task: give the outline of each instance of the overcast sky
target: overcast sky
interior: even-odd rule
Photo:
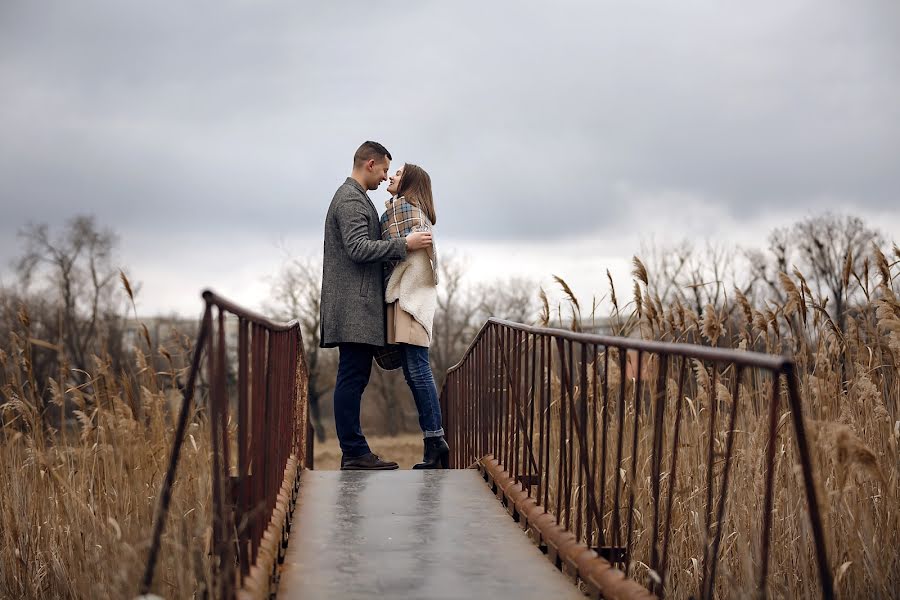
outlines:
[[[58,225],[75,214],[92,214],[120,235],[119,261],[142,286],[139,310],[197,312],[201,287],[210,287],[257,308],[285,254],[320,254],[324,215],[335,189],[348,174],[354,149],[366,138],[385,143],[398,165],[412,161],[430,172],[434,184],[440,248],[468,255],[475,280],[523,273],[544,281],[552,272],[567,277],[581,296],[604,292],[606,267],[624,281],[641,240],[718,239],[762,246],[768,230],[814,212],[829,210],[859,214],[896,240],[900,227],[900,2],[887,1],[645,2],[257,2],[45,2],[1,0],[0,16],[0,274],[10,281],[9,263],[18,251],[16,232],[29,221]],[[378,209],[387,195],[383,188],[370,194]]]

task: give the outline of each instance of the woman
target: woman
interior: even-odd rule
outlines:
[[[424,438],[424,459],[414,469],[448,468],[449,448],[444,438],[438,394],[431,369],[428,350],[432,339],[432,326],[436,305],[438,276],[436,251],[433,244],[430,248],[410,252],[402,262],[386,263],[387,343],[398,347],[404,375],[414,397]],[[383,240],[405,237],[415,231],[431,231],[436,219],[430,177],[422,168],[412,164],[407,164],[389,179],[388,192],[393,195],[386,203],[386,211],[381,219]]]

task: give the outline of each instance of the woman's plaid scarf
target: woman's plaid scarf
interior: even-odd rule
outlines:
[[[391,198],[385,202],[386,210],[380,220],[383,240],[389,240],[407,237],[410,233],[418,231],[433,231],[433,225],[422,210],[417,206],[411,203],[401,196]],[[430,255],[435,285],[438,283],[438,266],[436,245],[433,237]],[[385,283],[389,280],[394,269],[400,261],[390,261],[385,263]]]

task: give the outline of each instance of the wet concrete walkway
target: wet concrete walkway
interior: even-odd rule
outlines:
[[[581,599],[585,598],[528,539],[495,498],[476,470],[403,471],[375,472],[343,471],[307,471],[302,474],[301,489],[278,594],[279,599],[419,599],[437,600],[495,598]]]

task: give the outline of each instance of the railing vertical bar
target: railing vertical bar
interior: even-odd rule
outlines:
[[[482,422],[480,416],[478,400],[479,396],[478,389],[480,382],[484,381],[484,373],[481,363],[481,358],[482,348],[478,347],[472,355],[472,369],[469,370],[472,374],[472,393],[469,401],[471,405],[472,417],[473,421],[472,442],[474,449],[473,456],[478,459],[485,455],[481,447],[481,433],[480,429]]]
[[[264,430],[268,435],[273,429],[273,406],[275,391],[275,371],[278,365],[273,359],[273,352],[275,341],[275,332],[269,332],[267,337],[266,354],[267,358],[266,379],[266,391],[264,403]],[[261,503],[266,514],[270,513],[272,506],[270,500],[270,494],[273,484],[273,467],[275,460],[265,452],[265,447],[261,445],[262,463],[264,472]],[[264,521],[261,525],[263,532],[266,525]]]
[[[215,596],[220,595],[221,567],[219,563],[219,549],[222,542],[221,537],[221,485],[219,436],[217,434],[219,392],[220,379],[217,370],[218,365],[215,351],[218,340],[218,331],[214,330],[213,334],[209,336],[207,343],[207,373],[210,384],[209,401],[207,412],[210,428],[212,494],[213,524],[211,533],[212,537],[212,583]],[[221,314],[220,308],[215,322]]]
[[[634,390],[634,415],[632,445],[631,470],[628,483],[629,491],[629,499],[627,517],[626,551],[629,557],[625,565],[625,575],[629,575],[631,565],[633,561],[632,556],[633,515],[635,506],[635,490],[636,484],[639,441],[639,431],[643,384],[643,352],[639,350],[637,354],[636,379]]]
[[[443,424],[446,436],[450,446],[450,468],[458,468],[458,451],[453,424],[453,420],[455,417],[454,403],[457,395],[456,386],[456,381],[458,376],[458,372],[448,372],[445,377],[443,386],[444,392],[441,396],[441,404]]]
[[[450,469],[456,468],[455,458],[453,446],[452,430],[449,425],[449,416],[452,411],[449,407],[453,374],[447,372],[442,383],[439,395],[439,405],[441,410],[442,420],[441,425],[445,433],[445,439],[451,447],[449,457]]]
[[[282,353],[283,336],[282,332],[272,332],[272,346],[270,352],[273,367],[272,374],[272,393],[269,407],[270,415],[269,424],[267,431],[268,437],[276,442],[269,452],[267,463],[269,474],[268,484],[266,492],[268,504],[266,513],[270,515],[276,504],[276,495],[281,479],[278,467],[281,457],[277,442],[280,437],[280,417],[279,410],[282,399],[282,361],[277,359]]]
[[[483,379],[484,375],[483,360],[483,348],[478,346],[472,356],[473,366],[474,393],[470,399],[469,410],[471,415],[472,429],[471,435],[473,450],[473,458],[480,459],[484,454],[481,443],[481,428],[484,424],[480,414],[480,400],[483,389]]]
[[[513,339],[515,334],[514,330],[506,329],[504,333],[504,346],[501,355],[501,378],[504,391],[504,405],[505,417],[504,421],[505,431],[505,456],[504,467],[511,477],[515,479],[515,473],[512,466],[514,450],[513,446],[515,423],[513,413],[513,384],[509,370],[510,356],[513,352],[514,343]]]
[[[516,437],[518,431],[515,416],[515,404],[516,400],[515,393],[515,381],[512,377],[510,371],[510,357],[515,355],[515,337],[518,332],[513,330],[507,330],[507,335],[504,356],[504,383],[506,391],[507,429],[507,452],[505,465],[507,470],[515,482],[517,475],[514,464],[516,449],[515,447]]]
[[[467,443],[468,441],[468,425],[469,427],[467,406],[473,392],[472,387],[472,374],[471,369],[467,369],[463,374],[464,379],[463,392],[459,400],[459,418],[460,422],[459,435],[459,442],[463,459],[462,464],[464,464],[471,459],[471,453]]]
[[[771,540],[772,513],[774,494],[774,486],[773,481],[775,473],[774,461],[778,434],[777,430],[780,394],[780,373],[771,373],[772,390],[768,416],[768,438],[766,451],[765,466],[764,500],[763,504],[761,538],[760,576],[757,588],[762,599],[767,598],[767,581],[769,565],[769,555]]]
[[[480,428],[484,426],[480,423],[481,407],[483,396],[482,390],[484,386],[486,369],[485,369],[483,357],[484,353],[484,348],[479,348],[477,353],[472,358],[473,364],[471,384],[469,388],[469,402],[471,406],[471,413],[474,426],[473,437],[474,445],[471,458],[473,460],[478,460],[488,452],[482,447],[482,436]]]
[[[252,509],[254,528],[254,546],[253,561],[257,561],[259,548],[265,525],[263,514],[265,506],[265,450],[264,446],[266,422],[265,409],[266,405],[268,358],[266,350],[268,333],[266,329],[258,325],[254,325],[254,382],[252,416],[253,436],[251,440],[251,460],[253,499]]]
[[[249,573],[250,562],[249,547],[250,533],[247,518],[249,514],[248,466],[249,414],[248,410],[249,372],[249,349],[248,330],[249,324],[246,319],[240,318],[238,328],[238,474],[237,478],[238,490],[237,515],[239,519],[237,528],[240,560],[240,573],[242,581]]]
[[[652,455],[651,480],[653,511],[650,569],[659,574],[659,557],[658,552],[660,505],[659,507],[662,463],[664,414],[666,410],[669,354],[657,354],[658,370],[655,394],[653,442]],[[653,585],[654,590],[659,586]]]
[[[285,416],[287,393],[287,372],[285,361],[278,359],[278,375],[277,379],[278,391],[277,401],[275,406],[276,424],[275,430],[277,443],[276,448],[277,461],[273,468],[272,504],[273,511],[277,504],[277,497],[283,477],[283,470],[287,459],[283,442],[285,438],[284,429],[286,422]],[[276,356],[281,357],[287,352],[288,341],[286,332],[278,332],[278,348]]]
[[[500,377],[500,328],[494,327],[491,332],[491,388],[493,391],[491,403],[491,410],[493,414],[494,426],[494,457],[501,462],[503,458],[502,434],[503,436],[503,413],[501,404],[503,399],[499,383]]]
[[[486,366],[485,378],[486,388],[484,396],[484,410],[486,415],[488,427],[486,433],[487,441],[485,450],[486,454],[490,454],[496,459],[498,455],[496,440],[497,417],[496,408],[496,401],[494,381],[496,369],[496,340],[493,326],[491,326],[486,334],[485,362]]]
[[[504,380],[507,387],[508,399],[509,432],[508,436],[509,444],[508,462],[505,466],[513,480],[518,482],[519,477],[517,456],[518,452],[518,429],[515,416],[517,399],[517,365],[517,347],[519,331],[510,330],[509,333],[507,350],[504,356],[505,374],[506,376]]]
[[[682,358],[680,363],[677,387],[676,410],[672,439],[672,450],[668,481],[668,490],[661,561],[661,566],[659,572],[661,582],[659,588],[660,599],[664,596],[667,570],[667,566],[674,495],[676,491],[677,475],[677,465],[680,431],[684,398],[684,386],[688,362],[688,358]]]
[[[604,367],[602,383],[602,409],[603,413],[602,422],[602,439],[601,444],[602,448],[600,462],[600,509],[601,521],[598,525],[598,546],[603,547],[606,542],[606,536],[604,531],[603,516],[605,512],[606,506],[607,468],[607,455],[609,423],[609,347],[604,347],[603,355],[604,357]]]
[[[481,361],[481,350],[480,348],[471,355],[472,365],[470,369],[472,376],[472,392],[467,404],[467,408],[470,426],[469,441],[471,460],[468,465],[484,456],[480,451],[480,420],[478,411],[479,401],[483,388],[483,371]]]
[[[288,396],[289,400],[286,404],[286,413],[284,429],[285,438],[283,442],[284,449],[285,463],[293,452],[295,447],[293,441],[296,439],[294,427],[296,415],[295,411],[297,403],[298,393],[296,382],[293,377],[288,376],[285,383],[288,387]],[[297,353],[298,349],[298,341],[294,332],[288,332],[288,357],[287,366],[289,371],[289,375],[295,374],[298,357]]]
[[[539,398],[540,406],[539,414],[540,418],[539,463],[539,471],[542,476],[540,483],[540,502],[545,514],[549,508],[550,470],[549,454],[550,440],[549,380],[548,345],[546,336],[540,334],[541,353],[540,376],[540,394]]]
[[[512,358],[512,380],[510,386],[511,387],[513,423],[512,436],[513,440],[512,473],[514,481],[519,482],[521,478],[520,443],[521,442],[520,429],[516,422],[520,409],[521,401],[521,373],[520,369],[521,347],[521,331],[513,331]]]
[[[458,392],[454,404],[456,411],[454,418],[455,444],[458,448],[457,453],[459,467],[464,467],[468,458],[463,443],[463,436],[464,424],[462,420],[462,406],[469,393],[469,387],[470,383],[468,375],[465,371],[461,371],[458,377],[457,384],[457,388]]]
[[[708,391],[709,413],[708,443],[707,462],[706,511],[706,518],[703,568],[699,593],[702,599],[704,595],[703,586],[708,579],[710,556],[709,558],[711,529],[713,516],[713,491],[715,486],[714,455],[715,430],[718,408],[717,390],[718,378],[718,367],[714,362],[712,366],[713,370],[710,387]],[[706,368],[704,363],[702,368]]]
[[[481,434],[480,429],[483,422],[479,411],[480,407],[479,401],[483,387],[484,372],[483,357],[483,347],[479,346],[476,350],[473,356],[475,361],[474,366],[475,371],[476,393],[473,395],[471,412],[473,416],[473,441],[475,448],[475,458],[481,458],[484,454],[481,443]]]
[[[479,413],[482,419],[481,430],[481,450],[480,455],[485,456],[492,453],[491,442],[492,427],[491,398],[490,394],[491,386],[491,363],[492,349],[490,343],[480,345],[480,352],[482,368],[479,396]]]
[[[621,490],[623,484],[621,480],[624,438],[626,404],[625,400],[627,375],[626,371],[627,349],[618,349],[619,361],[619,390],[617,412],[618,422],[616,460],[616,467],[614,473],[614,506],[612,516],[613,546],[617,547],[621,545]]]
[[[531,367],[530,372],[529,399],[529,431],[530,449],[532,456],[535,450],[534,446],[535,434],[534,428],[536,405],[535,407],[536,388],[535,390],[536,380],[537,350],[536,339],[533,334],[528,334],[529,355]],[[543,474],[539,466],[536,471],[532,468],[531,461],[529,463],[528,475],[534,477],[539,481],[543,478]],[[533,490],[533,485],[528,485],[528,496],[530,499],[537,490]]]
[[[564,347],[562,338],[557,338],[557,359],[559,363],[559,387],[558,412],[559,410],[558,420],[559,424],[558,431],[557,456],[558,454],[557,467],[557,487],[556,518],[558,523],[562,523],[564,518],[563,510],[564,504],[564,492],[563,487],[565,483],[565,450],[566,428],[566,409],[564,383],[565,373]]]
[[[579,491],[576,518],[576,540],[582,539],[582,533],[585,544],[591,544],[587,533],[591,527],[590,514],[587,499],[587,477],[584,475],[589,468],[589,456],[584,450],[588,447],[587,410],[587,345],[581,342],[580,382],[578,414],[579,418],[579,425],[578,429],[580,438],[579,451],[579,463],[582,468],[577,470],[577,483]]]
[[[224,560],[223,547],[225,545],[224,522],[225,515],[223,487],[223,451],[221,447],[222,437],[220,431],[222,424],[223,382],[221,369],[225,366],[220,362],[219,352],[222,348],[223,311],[219,308],[216,321],[217,327],[215,335],[210,336],[207,356],[210,385],[210,401],[209,410],[210,438],[212,454],[212,479],[213,489],[212,493],[213,513],[212,546],[212,583],[216,596],[224,596],[227,565]]]
[[[456,406],[457,416],[461,421],[459,439],[458,443],[461,447],[459,465],[470,465],[476,454],[475,443],[475,433],[473,429],[475,421],[472,409],[477,391],[476,387],[478,379],[474,368],[468,368],[463,376],[464,380]],[[466,360],[476,366],[474,357],[470,357]]]
[[[517,420],[519,424],[517,428],[519,444],[517,455],[519,462],[519,472],[523,478],[527,473],[529,458],[533,456],[533,452],[529,453],[528,444],[530,440],[527,424],[528,423],[526,398],[527,394],[528,374],[527,334],[520,332],[519,337],[519,346],[517,354],[518,373],[517,380],[518,393],[517,398]]]
[[[498,441],[501,445],[500,461],[508,470],[508,454],[507,456],[508,444],[507,410],[506,406],[507,396],[505,378],[503,377],[502,364],[502,360],[506,353],[507,344],[508,330],[504,329],[498,329],[498,336],[501,342],[498,351],[497,373],[496,373],[499,396],[500,400],[498,404],[500,411],[500,432]]]
[[[456,409],[461,392],[460,380],[462,375],[461,371],[449,373],[448,378],[450,382],[449,387],[451,391],[451,395],[448,401],[448,409],[444,419],[450,433],[451,447],[454,468],[459,468],[460,462],[460,451],[457,432],[457,424],[456,424],[458,412]]]
[[[599,407],[598,384],[599,371],[598,366],[598,344],[592,344],[592,358],[591,362],[592,386],[590,398],[592,403],[591,412],[591,457],[589,470],[592,475],[592,485],[594,493],[596,493],[596,483],[598,479],[597,463],[599,451],[599,440],[598,417]],[[595,526],[598,540],[601,534],[603,507],[601,502],[598,506],[598,520],[591,519],[588,526],[589,538],[586,545],[593,547],[598,545],[594,533]]]
[[[495,408],[496,412],[497,427],[497,459],[505,466],[505,403],[505,397],[504,393],[501,361],[503,353],[505,350],[504,341],[506,333],[503,329],[498,327],[495,333],[495,358],[493,379],[496,397],[496,404]]]
[[[566,529],[571,531],[571,527],[574,520],[573,510],[575,498],[574,477],[577,471],[574,454],[574,439],[575,433],[574,420],[575,416],[574,387],[575,383],[574,370],[574,361],[573,340],[567,340],[567,351],[563,356],[567,356],[566,371],[567,385],[563,386],[563,396],[562,401],[567,404],[567,417],[568,415],[566,442],[566,483],[565,487],[566,493]]]

